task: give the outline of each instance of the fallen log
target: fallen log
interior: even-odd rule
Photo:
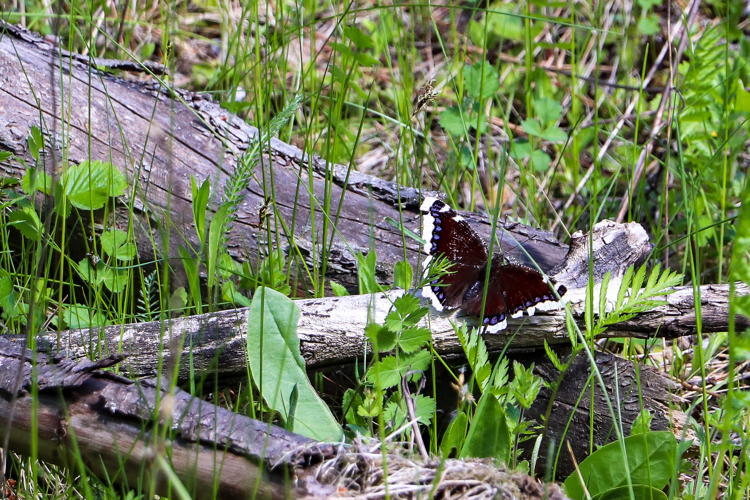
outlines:
[[[0,101],[0,148],[15,154],[3,163],[4,176],[21,179],[27,166],[35,163],[26,143],[33,125],[40,128],[47,141],[40,168],[56,177],[64,156],[71,165],[94,160],[109,161],[124,173],[131,184],[128,195],[115,205],[115,225],[126,231],[132,220],[141,262],[152,262],[156,257],[179,259],[178,245],[161,248],[166,238],[190,248],[201,248],[192,220],[191,174],[200,183],[210,178],[214,201],[221,200],[225,183],[259,135],[258,130],[227,111],[208,96],[167,87],[156,81],[147,83],[127,81],[96,69],[94,59],[89,65],[81,57],[62,52],[38,35],[0,21],[0,79],[3,83]],[[226,248],[233,260],[257,265],[258,247],[266,249],[266,238],[285,251],[293,269],[316,269],[326,262],[326,283],[332,280],[357,293],[357,252],[367,254],[374,245],[378,252],[377,280],[384,285],[392,283],[394,265],[405,258],[416,268],[421,260],[420,243],[408,238],[404,250],[402,234],[388,220],[401,221],[407,227],[418,226],[422,193],[323,160],[275,139],[270,140],[245,193],[228,236]],[[510,234],[499,242],[507,255],[527,263],[530,255],[546,272],[560,262],[568,249],[550,233],[501,218],[498,225]],[[492,228],[487,217],[466,213],[467,218],[486,239]],[[303,270],[291,282],[297,296],[306,296],[311,288]],[[273,216],[285,224],[267,224],[262,228],[262,209],[270,198]],[[328,196],[332,202],[327,214],[341,214],[327,219],[322,210]],[[103,220],[88,221],[99,231]],[[75,261],[84,258],[83,244]],[[370,220],[371,230],[363,231],[363,225]],[[217,203],[210,203],[208,211],[216,211]]]
[[[174,494],[178,480],[193,499],[235,498],[270,499],[348,497],[389,489],[392,498],[402,498],[400,492],[433,491],[447,498],[475,485],[485,492],[471,496],[478,499],[508,497],[530,500],[539,498],[566,499],[557,485],[542,485],[527,475],[497,468],[491,462],[431,461],[424,463],[395,449],[384,454],[374,445],[368,450],[331,447],[207,403],[177,388],[170,391],[167,379],[150,379],[135,383],[103,369],[116,365],[123,357],[118,354],[96,362],[49,357],[29,350],[7,338],[0,338],[0,432],[5,436],[4,449],[32,455],[33,432],[38,440],[34,452],[42,460],[76,470],[83,466],[106,483],[125,484],[164,496]],[[382,474],[383,460],[387,461],[390,474]],[[377,480],[386,477],[388,486]]]
[[[40,349],[76,358],[95,354],[124,352],[133,354],[121,364],[124,372],[134,377],[155,376],[162,359],[167,367],[175,368],[170,360],[179,359],[178,377],[187,381],[193,369],[193,375],[217,374],[227,378],[246,375],[247,309],[236,309],[158,322],[111,326],[99,329],[43,333],[36,341]],[[381,294],[299,300],[294,302],[302,309],[297,331],[303,356],[310,368],[349,363],[364,355],[368,346],[364,332],[368,322],[383,322],[395,299],[403,294],[404,290],[393,290]],[[667,339],[698,333],[693,287],[677,287],[673,293],[662,297],[666,304],[610,327],[603,335],[609,337],[663,338]],[[596,226],[592,235],[593,277],[598,282],[608,271],[613,277],[610,291],[617,292],[617,279],[631,265],[639,263],[651,248],[642,228],[636,224],[625,225],[603,222]],[[511,348],[527,349],[540,348],[546,342],[551,345],[567,345],[570,341],[566,326],[565,311],[550,311],[510,320],[508,329],[484,337],[489,350],[500,350],[510,343]],[[552,278],[569,288],[569,296],[573,299],[572,312],[583,328],[585,285],[589,275],[587,263],[589,258],[589,238],[580,233],[573,241],[570,252],[562,264],[552,271]],[[702,332],[727,331],[729,285],[706,285],[701,288]],[[431,311],[428,325],[433,333],[433,347],[440,355],[463,352],[453,329],[454,322],[474,319],[459,317],[455,311]],[[747,318],[737,317],[737,328],[750,326]],[[741,294],[749,293],[741,284],[736,290]]]
[[[306,479],[305,470],[294,467],[334,455],[331,447],[204,402],[179,389],[169,393],[169,381],[154,379],[135,382],[102,370],[122,360],[122,355],[114,355],[96,362],[46,356],[26,349],[18,342],[0,337],[0,432],[6,439],[4,448],[30,455],[33,447],[32,433],[35,429],[39,445],[34,451],[39,458],[48,462],[74,468],[82,464],[100,478],[131,485],[141,485],[144,491],[154,490],[158,495],[167,495],[174,485],[159,460],[168,458],[168,465],[194,498],[249,498],[255,493],[258,498],[285,499],[290,491],[297,497],[330,495],[332,489]],[[32,359],[36,365],[37,395],[32,393]]]

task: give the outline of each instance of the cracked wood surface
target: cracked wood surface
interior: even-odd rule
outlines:
[[[8,448],[19,453],[31,454],[33,428],[41,446],[36,447],[37,456],[42,460],[64,466],[78,463],[79,458],[98,477],[132,485],[140,484],[147,492],[152,484],[157,494],[169,495],[170,482],[155,462],[157,455],[154,445],[158,443],[160,453],[169,452],[169,463],[193,498],[214,498],[214,490],[222,498],[249,498],[257,488],[257,498],[280,500],[288,497],[290,468],[333,454],[333,447],[317,444],[309,439],[232,412],[196,398],[178,388],[169,393],[169,382],[149,379],[137,383],[100,369],[112,366],[123,359],[117,355],[94,362],[34,354],[17,342],[0,337],[0,433],[8,436]],[[296,496],[331,494],[331,488],[303,479],[292,490]],[[38,392],[32,399],[32,359],[36,360]],[[159,424],[170,429],[164,436],[154,424],[154,415],[159,416]]]

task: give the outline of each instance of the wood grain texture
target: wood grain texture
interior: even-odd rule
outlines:
[[[331,489],[310,481],[302,481],[290,490],[289,481],[292,468],[333,454],[332,448],[202,401],[179,389],[169,392],[169,381],[146,380],[136,383],[100,369],[121,361],[121,356],[107,358],[95,363],[84,359],[76,362],[66,358],[50,358],[43,354],[33,355],[18,342],[0,337],[0,433],[8,438],[8,449],[29,455],[32,447],[33,411],[37,420],[37,457],[50,463],[73,467],[82,462],[90,472],[118,483],[141,486],[147,492],[152,486],[157,494],[168,495],[171,489],[170,482],[156,461],[157,456],[169,456],[169,463],[177,476],[195,499],[223,498],[250,498],[257,487],[257,498],[281,500],[291,492],[296,496],[331,494]],[[32,358],[36,361],[38,396],[32,398]]]

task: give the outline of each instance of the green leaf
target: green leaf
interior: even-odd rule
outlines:
[[[294,384],[290,397],[288,415],[286,423],[286,429],[290,432],[294,432],[295,415],[299,398],[299,385],[296,383]]]
[[[333,292],[336,297],[348,296],[349,294],[348,290],[343,286],[335,282],[331,281],[330,280],[330,285]]]
[[[388,356],[373,364],[367,373],[367,379],[375,384],[378,384],[383,389],[397,386],[400,382],[401,378],[401,371],[398,361],[395,356]]]
[[[410,353],[419,349],[427,343],[431,338],[431,331],[422,327],[412,327],[403,331],[398,340],[399,347],[406,353]]]
[[[137,250],[136,245],[128,241],[128,234],[123,231],[116,229],[104,232],[101,236],[100,240],[102,247],[102,251],[106,254],[115,258],[121,261],[130,261],[135,257]]]
[[[359,49],[365,49],[374,47],[372,36],[365,33],[362,30],[355,26],[346,26],[343,28],[344,36],[347,38]]]
[[[413,354],[402,354],[398,359],[394,356],[389,356],[374,364],[367,373],[367,380],[380,385],[381,389],[386,389],[398,385],[407,372],[412,371],[420,372],[425,370],[432,359],[431,353],[421,350]],[[421,373],[415,373],[408,378],[415,381],[421,377]]]
[[[511,448],[511,437],[504,411],[493,394],[486,392],[480,399],[471,426],[459,458],[495,458],[498,462],[507,464],[510,458]]]
[[[468,134],[469,124],[465,121],[467,118],[466,113],[461,113],[459,106],[452,106],[443,110],[439,115],[439,121],[441,126],[450,134],[456,137],[462,137]]]
[[[63,319],[64,321],[70,329],[77,329],[103,326],[107,324],[105,318],[100,311],[95,311],[86,306],[78,304],[74,304],[64,308],[62,312]]]
[[[546,98],[536,99],[534,101],[534,108],[539,119],[541,126],[546,129],[558,121],[562,114],[563,109],[560,103],[553,99],[545,97]]]
[[[414,399],[415,407],[415,415],[419,422],[428,426],[436,410],[436,403],[434,398],[420,394]]]
[[[97,281],[102,282],[106,288],[115,293],[118,293],[123,291],[128,282],[127,270],[123,269],[119,269],[107,266],[100,262],[101,266],[97,266]]]
[[[16,301],[16,296],[12,279],[10,275],[7,271],[0,269],[0,307],[2,307],[4,317],[11,319],[17,318],[21,312]]]
[[[639,32],[643,35],[648,36],[655,35],[661,31],[659,24],[660,17],[655,14],[650,14],[640,19],[637,26]]]
[[[46,172],[33,168],[29,168],[21,179],[21,186],[24,192],[29,195],[33,194],[37,190],[48,195],[52,193],[52,179]]]
[[[405,260],[403,260],[396,263],[394,271],[394,286],[397,288],[401,288],[407,290],[412,287],[413,275],[413,269],[410,263]]]
[[[386,352],[391,350],[395,347],[397,338],[396,332],[375,323],[371,323],[366,327],[365,331],[372,344],[377,348],[378,352]]]
[[[335,50],[345,56],[354,57],[354,53],[352,49],[348,45],[337,42],[332,42],[330,45],[331,49]],[[337,75],[336,79],[342,81],[346,78],[342,71],[341,73]]]
[[[208,251],[208,263],[207,284],[209,289],[212,289],[216,275],[219,252],[224,240],[224,231],[230,205],[226,203],[221,205],[215,214],[211,222],[209,230]],[[223,247],[221,250],[223,252]]]
[[[456,456],[460,455],[465,440],[468,427],[468,419],[466,413],[459,410],[459,412],[455,419],[450,423],[445,433],[441,442],[441,450],[443,457],[447,458],[453,449],[456,448]]]
[[[305,362],[300,353],[299,341],[296,330],[300,312],[298,306],[290,299],[270,288],[261,287],[256,290],[248,315],[247,348],[248,360],[253,380],[269,407],[279,412],[285,421],[289,418],[288,402],[290,402],[293,389],[297,385],[299,393],[294,421],[295,432],[320,441],[339,441],[342,436],[342,431],[326,404],[322,401],[313,388],[307,376]]]
[[[357,255],[358,267],[358,275],[360,294],[370,294],[379,292],[380,288],[375,278],[376,264],[376,254],[375,250],[371,250],[365,258],[360,251]]]
[[[564,142],[569,138],[566,132],[557,126],[553,126],[544,130],[539,136],[544,140],[552,142]]]
[[[549,155],[543,151],[539,150],[534,150],[530,156],[529,164],[533,167],[534,171],[539,172],[544,172],[549,170],[551,159]]]
[[[737,86],[736,91],[735,106],[735,110],[741,112],[750,112],[750,92],[749,92],[740,86]]]
[[[466,355],[468,361],[480,390],[484,393],[490,378],[492,372],[492,368],[490,364],[485,342],[481,337],[477,329],[467,330],[466,325],[463,324],[455,330]]]
[[[639,434],[625,438],[624,442],[627,455],[627,468],[623,456],[620,442],[613,442],[597,450],[580,464],[580,472],[585,481],[588,492],[593,496],[628,484],[627,475],[631,476],[631,484],[644,484],[657,489],[664,488],[678,465],[677,443],[673,433],[666,431],[654,431],[643,434]],[[566,494],[575,500],[586,498],[578,474],[573,474],[565,482]]]
[[[203,312],[202,307],[202,299],[200,285],[200,280],[198,260],[192,257],[186,248],[180,246],[179,250],[180,256],[187,276],[190,294],[197,314],[201,314]]]
[[[467,94],[471,98],[476,101],[484,100],[493,97],[499,89],[499,76],[496,69],[487,61],[482,62],[478,62],[471,66],[466,66],[463,71]]]
[[[535,136],[542,136],[542,129],[539,122],[535,119],[527,119],[520,122],[523,129],[528,135]]]
[[[631,496],[630,489],[628,486],[624,486],[613,488],[593,497],[592,500],[630,500],[634,498],[638,500],[667,500],[668,498],[666,494],[661,490],[640,484],[634,484],[632,488],[633,496]]]
[[[10,224],[21,232],[23,236],[33,241],[39,241],[42,235],[44,228],[35,210],[31,207],[25,207],[20,209],[12,211],[9,216],[9,220]]]
[[[380,61],[369,55],[364,53],[359,52],[355,54],[355,60],[362,66],[367,67],[371,67],[377,65]]]
[[[127,178],[110,163],[96,160],[92,162],[85,161],[78,165],[70,166],[62,176],[61,182],[66,196],[72,206],[82,210],[96,210],[102,208],[110,197],[121,196],[127,187]]]
[[[31,127],[31,134],[28,138],[28,143],[29,151],[33,158],[37,161],[39,161],[40,157],[39,151],[44,149],[44,141],[43,136],[41,130],[35,125]]]
[[[202,247],[205,247],[205,216],[209,198],[210,190],[210,182],[208,177],[198,189],[195,179],[191,174],[191,182],[193,205],[193,215],[197,233]]]
[[[630,434],[633,435],[640,434],[644,434],[650,431],[650,425],[653,418],[651,414],[648,410],[644,408],[640,412],[632,424]]]
[[[362,427],[366,426],[367,424],[365,417],[359,414],[358,409],[363,405],[363,399],[360,393],[349,387],[345,392],[342,401],[342,409],[345,413],[346,422],[350,425],[354,425]]]
[[[187,304],[188,295],[184,287],[179,287],[171,294],[169,302],[169,310],[176,312],[182,312]]]

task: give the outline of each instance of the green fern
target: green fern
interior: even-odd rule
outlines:
[[[161,308],[159,278],[157,270],[154,270],[144,278],[137,301],[137,319],[141,322],[145,322],[154,321],[158,319]]]
[[[606,300],[609,283],[609,272],[602,283],[599,301],[599,318],[594,329],[594,336],[603,333],[607,327],[631,319],[640,313],[648,311],[667,303],[662,297],[674,293],[674,287],[680,284],[683,279],[683,275],[667,270],[661,272],[660,264],[656,264],[649,277],[644,287],[643,283],[646,277],[646,265],[642,266],[636,273],[633,266],[629,267],[622,279],[613,311],[606,312]]]

